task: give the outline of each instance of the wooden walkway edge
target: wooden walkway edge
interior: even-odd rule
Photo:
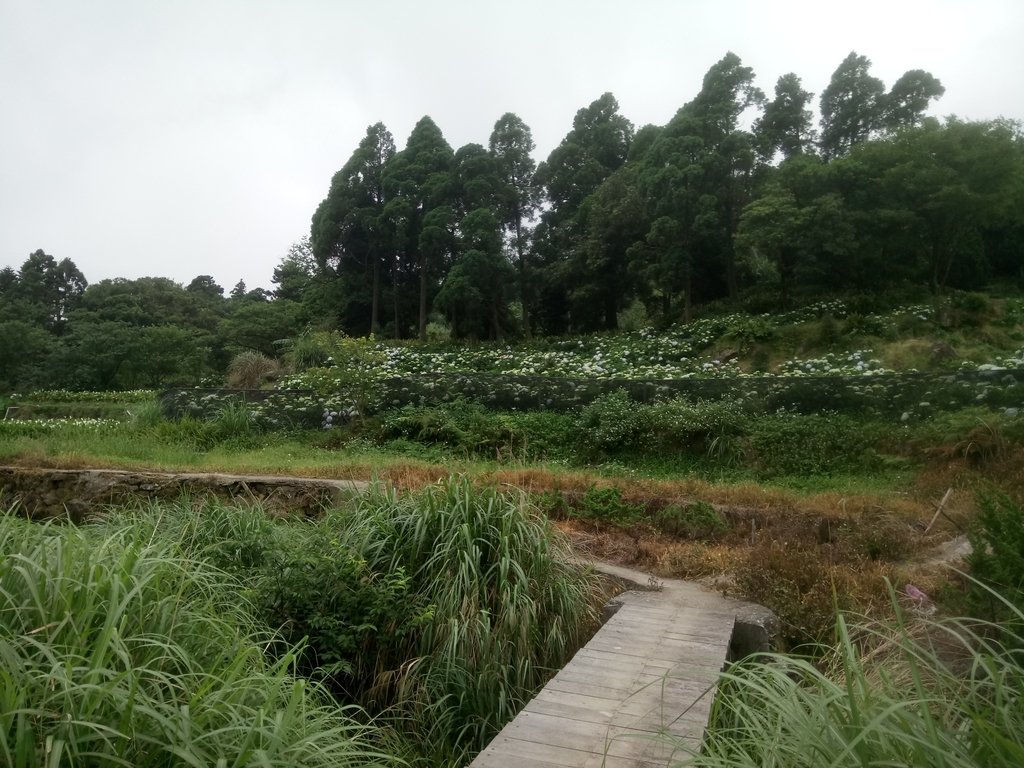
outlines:
[[[622,606],[572,659],[471,763],[470,768],[662,768],[697,752],[710,714],[718,677],[726,661],[738,612],[749,606],[708,591],[693,583],[664,579],[659,590],[629,591],[616,598]],[[648,579],[645,574],[602,565],[600,570],[644,585]]]

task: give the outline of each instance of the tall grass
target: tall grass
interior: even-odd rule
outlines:
[[[381,655],[373,678],[377,694],[394,702],[401,715],[415,720],[420,743],[429,749],[442,746],[450,754],[480,749],[593,632],[598,604],[596,582],[587,569],[573,563],[566,540],[530,506],[522,493],[503,493],[490,486],[476,486],[465,479],[450,478],[415,494],[401,495],[378,484],[351,509],[327,515],[324,526],[344,530],[344,539],[375,572],[408,574],[412,591],[430,610],[429,619],[402,641],[404,646]]]
[[[384,765],[390,761],[365,745],[365,732],[327,698],[321,687],[293,675],[294,656],[289,652],[272,661],[264,651],[275,638],[257,626],[224,573],[199,560],[184,559],[167,544],[142,540],[129,528],[99,531],[32,523],[4,515],[0,523],[0,764],[17,768],[44,766],[317,766]]]
[[[1021,638],[1013,628],[966,619],[931,620],[904,615],[894,599],[898,616],[893,622],[851,624],[839,617],[837,643],[824,668],[794,657],[774,656],[739,664],[723,675],[702,752],[684,764],[704,768],[755,766],[937,766],[942,768],[1024,766],[1024,657],[1020,650]],[[1021,609],[1005,604],[1020,626]]]
[[[358,702],[397,726],[429,765],[459,765],[488,742],[595,628],[599,585],[587,568],[573,563],[566,540],[530,506],[525,496],[450,478],[418,493],[402,494],[378,484],[367,493],[315,520],[271,521],[257,508],[235,508],[214,502],[141,505],[108,518],[109,526],[130,528],[139,535],[174,542],[186,556],[203,559],[238,576],[262,619],[291,642],[306,641],[296,660],[302,672],[322,678],[341,699]]]

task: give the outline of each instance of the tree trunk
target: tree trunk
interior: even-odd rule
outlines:
[[[380,322],[379,318],[380,306],[380,261],[377,257],[373,257],[372,286],[372,300],[370,330],[371,335],[378,335],[380,332]]]
[[[400,338],[399,308],[399,285],[397,271],[397,255],[392,266],[392,283],[393,305],[394,337],[396,340]]]
[[[617,308],[616,297],[614,293],[609,291],[606,295],[604,305],[605,324],[606,330],[613,331],[618,329],[617,314]]]
[[[528,269],[525,260],[525,256],[522,243],[521,221],[517,219],[516,224],[516,245],[518,257],[518,263],[520,282],[520,287],[522,318],[521,322],[522,326],[522,331],[525,339],[531,339],[531,331],[530,318],[528,306]]]
[[[730,301],[736,301],[738,298],[738,280],[737,271],[734,253],[730,244],[726,249],[725,261],[727,286]]]
[[[495,341],[503,341],[500,325],[498,300],[492,299],[491,306],[491,315],[492,337]]]
[[[692,275],[688,273],[685,280],[684,295],[684,315],[683,317],[684,323],[688,323],[692,321],[693,314],[692,307]]]
[[[419,338],[421,342],[426,342],[427,308],[427,296],[428,280],[426,259],[424,257],[421,262],[420,277],[419,312],[419,321],[418,325],[419,331]]]

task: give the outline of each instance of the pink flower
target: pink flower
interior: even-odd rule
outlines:
[[[905,594],[911,599],[920,604],[930,601],[928,595],[912,584],[907,584],[905,587]]]

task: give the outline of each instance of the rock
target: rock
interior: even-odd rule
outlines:
[[[771,652],[777,647],[782,625],[777,616],[769,608],[751,603],[741,603],[736,610],[736,618],[729,653],[730,660],[736,661],[751,655]]]

